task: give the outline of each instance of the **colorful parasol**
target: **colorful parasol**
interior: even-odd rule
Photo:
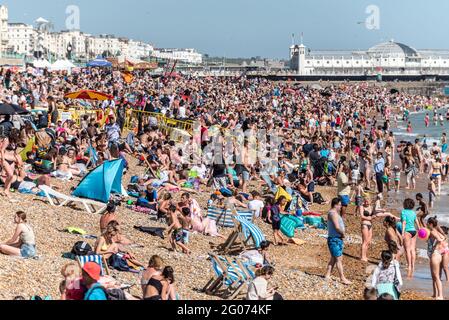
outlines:
[[[113,96],[103,93],[91,90],[83,90],[79,91],[66,94],[64,98],[70,99],[81,100],[92,100],[97,101],[112,100]]]

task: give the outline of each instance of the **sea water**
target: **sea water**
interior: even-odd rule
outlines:
[[[397,127],[392,128],[398,144],[401,140],[414,143],[415,139],[424,140],[430,149],[436,141],[440,147],[443,132],[448,133],[449,129],[449,121],[446,120],[446,113],[449,106],[437,110],[437,115],[442,114],[444,118],[444,122],[441,126],[438,116],[438,122],[435,127],[433,120],[434,111],[427,110],[411,113],[409,119],[412,125],[412,132],[407,132],[407,121],[398,121]],[[427,294],[432,296],[432,281],[429,264],[429,262],[416,264],[414,277],[411,281],[405,278],[407,273],[405,267],[402,272],[404,283],[403,289],[413,290]],[[405,198],[410,198],[415,199],[416,194],[420,192],[424,195],[424,199],[428,202],[428,193],[427,188],[429,180],[427,174],[421,174],[417,179],[417,190],[407,190],[401,189],[397,194],[393,191],[389,193],[387,201],[387,207],[392,208],[402,208],[402,203]],[[430,215],[437,217],[441,225],[449,226],[449,212],[448,208],[449,200],[449,184],[442,184],[442,195],[436,198],[434,206],[430,211]],[[418,249],[417,256],[428,260],[425,241],[417,239],[417,245]],[[444,293],[445,297],[449,297],[449,283],[443,282]],[[424,120],[427,112],[430,118],[430,126],[426,128]],[[401,183],[401,187],[404,187],[405,179],[403,174]]]

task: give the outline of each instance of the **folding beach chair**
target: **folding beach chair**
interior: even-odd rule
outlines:
[[[106,204],[92,200],[74,197],[63,194],[54,190],[48,186],[42,185],[38,188],[43,191],[50,205],[60,207],[69,206],[75,203],[79,203],[83,205],[84,209],[89,213],[100,214],[106,210],[107,204]]]
[[[224,244],[218,246],[217,249],[219,253],[225,255],[238,253],[244,250],[249,250],[256,249],[260,248],[260,244],[265,241],[265,237],[260,229],[254,223],[248,222],[245,218],[238,216],[234,215],[233,217],[235,228]]]
[[[246,264],[237,258],[231,259],[233,258],[219,256],[211,254],[210,257],[215,275],[206,285],[203,290],[206,294],[219,296],[225,299],[232,300],[238,296],[246,284],[247,285],[256,277],[250,266]],[[220,291],[224,287],[226,288]]]
[[[106,260],[104,256],[100,255],[88,255],[86,256],[77,256],[76,259],[79,264],[81,268],[88,262],[94,262],[100,265],[101,269],[101,274],[102,276],[109,275],[110,273],[108,265]]]
[[[213,295],[217,293],[224,284],[228,276],[227,269],[226,265],[225,265],[223,260],[219,258],[216,254],[209,254],[209,259],[211,260],[212,266],[215,276],[211,278],[209,282],[205,286],[202,291],[209,295]]]

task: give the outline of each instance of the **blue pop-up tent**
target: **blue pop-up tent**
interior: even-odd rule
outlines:
[[[122,186],[122,180],[124,168],[124,163],[122,159],[117,159],[119,160],[108,161],[87,174],[74,191],[72,195],[76,197],[89,199],[99,201],[104,203],[108,203],[110,199],[111,193],[122,194],[123,189]]]
[[[104,59],[100,56],[94,60],[90,61],[87,65],[89,67],[97,67],[101,68],[112,67],[112,63]]]

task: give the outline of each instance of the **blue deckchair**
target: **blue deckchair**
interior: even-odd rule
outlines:
[[[240,252],[244,250],[249,250],[256,249],[260,248],[261,242],[265,241],[265,237],[262,232],[255,224],[249,222],[244,218],[233,214],[233,217],[235,228],[234,230],[225,242],[217,247],[219,253],[224,255],[229,254],[236,253]]]
[[[222,208],[210,207],[208,209],[208,216],[211,220],[215,220],[218,227],[232,228],[235,227],[233,219],[233,211],[229,209],[225,211],[226,210]],[[242,217],[248,221],[251,222],[253,219],[254,212],[250,210],[241,210],[237,211],[237,215]]]
[[[266,240],[264,235],[260,229],[260,228],[255,225],[256,224],[251,223],[239,216],[235,216],[234,218],[239,222],[242,228],[242,230],[244,234],[245,242],[249,242],[247,241],[252,239],[254,247],[256,249],[260,248],[261,243]]]
[[[94,262],[98,264],[101,268],[101,274],[102,276],[107,275],[109,275],[109,271],[107,263],[105,260],[104,256],[100,255],[88,255],[86,256],[77,256],[76,258],[81,268],[88,262]]]
[[[237,259],[227,258],[220,256],[209,254],[215,276],[207,283],[203,290],[205,292],[210,295],[219,295],[226,299],[234,299],[241,291],[244,285],[247,284],[255,278],[255,275],[250,265]],[[220,289],[224,286],[226,287],[223,293],[219,294]]]

